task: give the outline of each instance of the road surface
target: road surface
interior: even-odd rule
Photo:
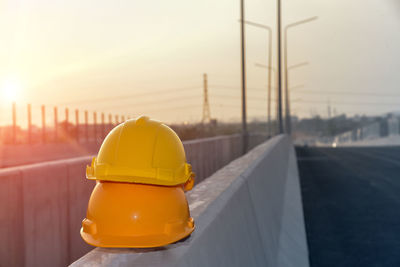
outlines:
[[[327,266],[400,266],[400,147],[373,147],[343,148],[309,148],[297,147],[297,152],[301,184],[306,229],[309,248],[311,267]]]

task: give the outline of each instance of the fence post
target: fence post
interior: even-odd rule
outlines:
[[[55,142],[58,142],[58,112],[57,107],[54,107],[54,136]]]
[[[93,118],[94,122],[93,125],[94,127],[93,126],[94,132],[94,139],[96,143],[97,141],[97,114],[95,111],[93,114]]]
[[[32,144],[32,129],[31,112],[31,104],[27,104],[27,114],[28,130],[28,143],[31,144]]]
[[[113,127],[112,122],[112,114],[109,114],[108,117],[108,124],[109,124],[108,128],[109,132]]]
[[[46,141],[46,130],[45,115],[45,107],[43,104],[41,107],[42,123],[42,142],[45,143]]]
[[[125,116],[123,114],[121,117],[122,122],[125,122]]]
[[[104,113],[101,113],[101,130],[102,128],[101,138],[103,139],[105,135],[105,117]]]
[[[79,122],[79,111],[77,108],[75,111],[76,130],[76,140],[79,144],[79,127],[80,129]]]
[[[12,104],[12,126],[13,124],[12,129],[12,143],[15,144],[16,144],[16,136],[17,132],[16,125],[16,104],[14,101]]]
[[[115,115],[115,122],[117,126],[119,123],[119,116],[117,115]]]
[[[86,109],[84,113],[85,115],[85,132],[86,142],[89,142],[89,135],[88,131],[89,133],[88,126],[88,112]]]
[[[66,121],[65,129],[68,140],[69,138],[69,124],[68,126],[69,122],[69,110],[67,107],[65,110],[65,123]]]

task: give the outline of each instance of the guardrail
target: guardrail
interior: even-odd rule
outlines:
[[[47,161],[51,161],[69,158],[86,156],[91,155],[97,152],[101,144],[99,139],[98,142],[76,143],[78,142],[57,143],[35,144],[2,145],[0,145],[0,168],[4,168],[16,166],[25,165]]]
[[[94,183],[85,179],[85,166],[91,162],[91,156],[71,159],[61,160],[9,168],[0,170],[0,262],[0,266],[64,266],[79,258],[93,248],[84,243],[79,234],[82,220],[85,216],[87,205]],[[241,155],[241,136],[233,135],[184,142],[187,157],[197,175],[197,183],[204,179],[223,166]],[[250,144],[254,146],[267,138],[263,135],[250,135]]]
[[[320,138],[316,142],[318,146],[355,146],[378,145],[387,145],[394,144],[398,145],[400,141],[400,117],[391,114],[384,118],[380,118],[375,121],[368,124],[337,135],[332,137],[327,136]]]
[[[195,218],[196,229],[192,235],[186,240],[157,249],[112,249],[98,248],[93,250],[72,265],[73,267],[82,266],[203,266],[309,266],[308,254],[298,174],[294,149],[289,137],[285,136],[278,136],[259,146],[244,156],[231,163],[198,185],[191,191],[187,193],[191,214]]]

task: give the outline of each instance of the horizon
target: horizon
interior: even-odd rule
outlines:
[[[45,105],[51,114],[54,106],[58,106],[61,120],[64,108],[69,106],[72,120],[75,109],[109,113],[134,116],[145,114],[168,123],[201,121],[203,98],[203,72],[208,74],[211,116],[221,121],[240,120],[240,76],[239,5],[226,0],[216,3],[212,1],[184,3],[177,1],[144,3],[123,1],[117,5],[105,1],[69,2],[41,0],[34,3],[26,1],[3,1],[0,22],[0,34],[5,41],[0,43],[0,84],[3,91],[0,106],[1,126],[11,122],[11,101],[16,101],[19,114],[26,114],[26,104],[31,103],[37,110],[33,116],[33,123],[40,124],[40,105]],[[312,16],[318,16],[318,20],[289,31],[289,65],[308,60],[309,65],[290,74],[291,85],[304,84],[304,88],[293,91],[291,96],[293,114],[300,117],[327,116],[328,103],[338,113],[344,113],[349,116],[357,114],[373,115],[384,114],[397,109],[398,86],[400,79],[396,73],[400,66],[400,56],[397,50],[400,45],[400,37],[392,32],[400,26],[398,16],[400,7],[395,0],[377,2],[372,0],[347,2],[343,0],[329,3],[296,0],[287,2],[283,5],[283,25]],[[248,119],[267,117],[267,76],[265,70],[255,67],[255,63],[266,63],[268,41],[266,32],[246,25],[247,81],[247,91]],[[248,0],[246,8],[246,20],[269,25],[273,28],[273,54],[276,54],[275,13],[274,4]],[[275,103],[272,108],[272,116],[275,117]],[[272,60],[274,67],[276,62],[275,55]],[[52,122],[50,114],[46,121]],[[276,79],[272,78],[273,86]]]

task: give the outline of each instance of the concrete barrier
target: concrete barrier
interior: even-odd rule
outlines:
[[[91,156],[48,162],[4,169],[0,170],[0,266],[65,266],[78,259],[93,248],[84,243],[79,234],[82,220],[85,216],[88,202],[94,183],[85,179],[85,166],[91,162]],[[241,139],[239,135],[231,135],[184,142],[187,157],[197,175],[197,183],[234,159],[240,156],[241,146]],[[255,135],[250,137],[256,144],[266,136]]]
[[[293,145],[287,136],[278,136],[259,146],[244,156],[232,162],[198,185],[187,194],[191,212],[196,224],[196,230],[188,239],[157,249],[114,249],[96,248],[73,264],[72,267],[83,266],[270,266],[274,267],[287,266],[309,266],[308,254],[298,174]]]
[[[90,251],[90,247],[79,240],[79,235],[73,234],[79,229],[80,219],[85,212],[86,206],[93,186],[92,182],[84,181],[84,170],[86,165],[90,160],[89,156],[67,160],[63,160],[6,169],[0,171],[1,190],[0,195],[0,266],[64,266],[77,259],[84,253]]]
[[[101,143],[92,141],[93,142],[77,143],[74,139],[69,142],[63,143],[30,144],[22,144],[10,145],[4,144],[0,145],[0,168],[3,168],[17,166],[30,164],[47,161],[51,161],[69,158],[87,156],[96,153]]]
[[[373,139],[369,139],[354,141],[353,142],[341,143],[337,144],[338,147],[363,147],[380,146],[399,146],[400,144],[400,135],[392,135],[390,136],[377,138]]]

